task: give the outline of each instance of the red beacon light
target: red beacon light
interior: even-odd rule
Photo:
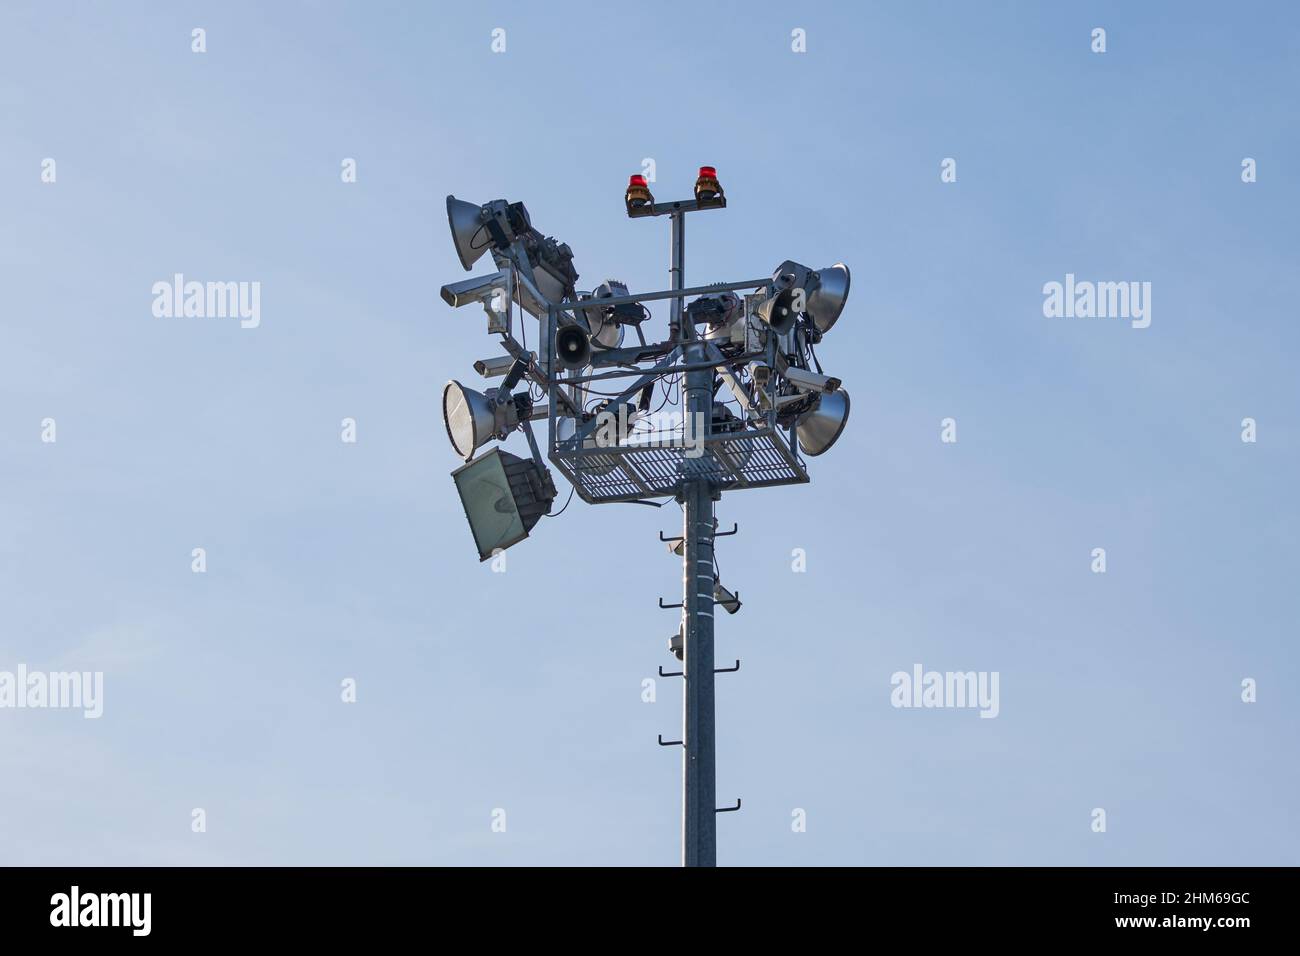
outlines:
[[[724,192],[718,180],[715,167],[711,166],[700,166],[695,188],[695,196],[698,203],[712,203],[724,199]]]
[[[629,212],[653,205],[654,200],[645,176],[640,174],[632,174],[630,178],[625,197],[625,203]]]

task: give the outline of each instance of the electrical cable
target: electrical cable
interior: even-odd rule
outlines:
[[[545,516],[552,517],[557,517],[565,511],[571,502],[574,494],[574,487],[571,483],[570,488],[569,495],[564,505],[559,512],[549,513]]]

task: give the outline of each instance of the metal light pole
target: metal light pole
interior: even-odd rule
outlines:
[[[684,866],[716,866],[716,801],[713,592],[714,582],[713,535],[715,531],[713,509],[714,487],[706,477],[685,481],[678,498],[683,507],[683,772],[682,861]],[[692,429],[693,439],[706,442],[712,417],[713,369],[704,367],[707,357],[705,345],[692,322],[683,319],[682,299],[673,299],[675,316],[679,317],[685,364],[699,367],[685,373],[684,408],[686,415],[683,427]],[[684,288],[684,211],[671,214],[671,278],[673,290]]]
[[[741,601],[717,579],[714,540],[738,530],[718,531],[713,506],[725,491],[806,483],[810,479],[801,452],[819,456],[835,443],[848,418],[848,397],[837,378],[824,374],[812,348],[838,319],[849,289],[848,269],[841,262],[818,271],[786,259],[771,276],[687,287],[685,273],[685,218],[691,212],[726,208],[727,202],[713,167],[701,166],[692,199],[657,203],[643,175],[632,175],[624,199],[629,218],[667,216],[670,224],[670,289],[633,294],[612,278],[590,293],[578,292],[570,247],[536,230],[523,204],[498,200],[478,205],[447,197],[448,220],[458,257],[467,271],[490,250],[497,272],[442,286],[441,296],[453,308],[479,302],[488,314],[488,333],[500,336],[506,356],[481,360],[474,367],[485,377],[505,374],[500,385],[484,394],[453,380],[443,390],[444,419],[453,447],[467,462],[453,473],[482,561],[526,538],[539,519],[549,514],[557,493],[530,424],[535,418],[546,421],[546,456],[588,504],[638,502],[659,506],[674,497],[684,511],[681,539],[658,536],[682,557],[682,603],[658,606],[681,609],[682,621],[669,646],[683,664],[678,672],[658,674],[683,678],[683,738],[658,744],[683,747],[681,860],[684,866],[716,866],[716,814],[742,808],[716,806],[715,673],[738,671],[740,666],[715,668],[714,607],[736,614]],[[663,386],[666,400],[679,382],[683,435],[658,439],[649,408],[656,384]],[[645,303],[671,303],[668,338],[648,342],[640,326],[651,315]],[[538,319],[540,339],[536,353],[514,337],[511,303]],[[532,459],[522,459],[495,448],[472,458],[488,442],[503,440],[514,430],[524,431]],[[632,434],[631,423],[651,420],[649,433]],[[725,386],[738,413],[714,396]],[[624,344],[623,331],[633,327],[639,343]]]

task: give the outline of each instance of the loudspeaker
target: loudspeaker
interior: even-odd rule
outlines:
[[[779,272],[774,276],[766,298],[754,308],[754,315],[770,327],[778,335],[784,335],[793,328],[797,315],[794,305],[797,293],[797,276],[791,272]]]
[[[586,330],[576,325],[565,325],[557,329],[555,340],[555,353],[557,363],[562,367],[570,369],[580,369],[589,364],[592,352],[589,334]]]

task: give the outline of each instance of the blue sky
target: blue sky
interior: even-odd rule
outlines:
[[[6,4],[0,15],[0,273],[5,291],[0,354],[0,668],[103,670],[105,714],[0,709],[0,862],[37,864],[674,864],[678,858],[680,756],[654,744],[680,729],[680,687],[665,679],[647,705],[640,684],[664,664],[681,572],[655,536],[679,527],[678,510],[575,504],[510,552],[504,576],[479,563],[448,473],[456,466],[438,412],[442,385],[494,350],[478,310],[446,308],[436,290],[463,275],[446,232],[443,197],[525,200],[538,228],[571,244],[583,288],[613,276],[642,291],[666,286],[667,226],[622,215],[625,178],[653,157],[660,197],[688,194],[698,165],[716,165],[731,205],[689,223],[689,283],[761,276],[785,259],[853,268],[849,307],[818,353],[854,396],[851,424],[831,453],[810,462],[813,485],[726,495],[718,562],[746,607],[719,624],[718,658],[744,667],[718,679],[718,801],[745,805],[718,821],[722,864],[1297,864],[1297,768],[1297,376],[1295,175],[1300,17],[1288,4],[876,4],[455,5],[306,3]],[[890,675],[913,667],[1000,672],[1000,715],[890,707]],[[261,323],[153,317],[151,286],[174,275],[261,283]],[[1152,324],[1044,317],[1042,286],[1065,278],[1152,283]],[[340,442],[342,418],[357,419],[358,442]],[[357,159],[358,182],[339,181],[344,157]],[[1090,52],[1092,28],[1107,29],[1107,52]],[[1240,441],[1242,418],[1258,421],[1258,442]],[[194,547],[207,549],[207,573],[190,572]],[[1258,182],[1241,182],[1242,158],[1257,160]],[[191,53],[192,28],[206,29],[207,53]],[[1242,679],[1258,681],[1258,702],[1240,701]],[[957,182],[939,182],[945,157],[957,159]],[[507,832],[490,832],[492,809],[507,810]],[[1107,573],[1089,570],[1095,547],[1107,549]],[[57,443],[41,442],[42,419],[57,420]],[[358,702],[340,702],[339,681],[351,677]],[[190,831],[194,807],[206,809],[207,833]],[[792,29],[806,30],[807,53],[790,51]],[[939,441],[946,417],[957,420],[957,443]],[[791,573],[793,548],[807,552],[807,573]],[[56,160],[57,182],[41,183],[42,159]]]

